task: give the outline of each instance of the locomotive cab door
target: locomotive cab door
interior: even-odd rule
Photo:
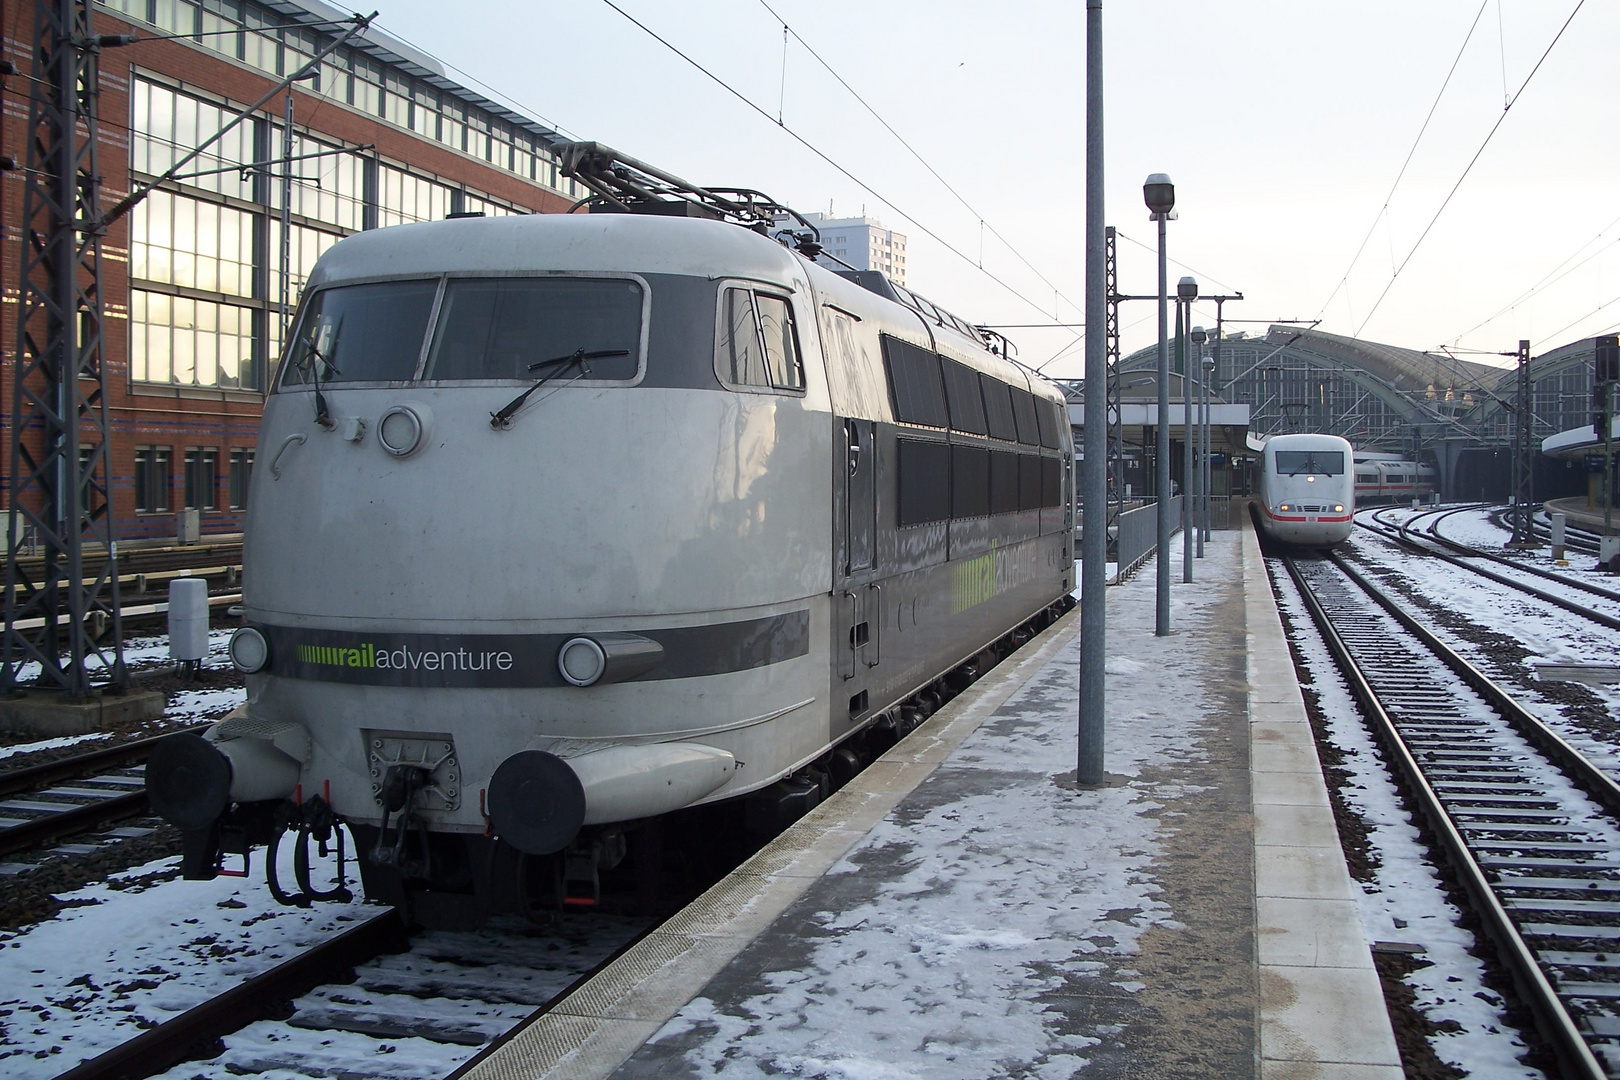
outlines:
[[[845,418],[840,421],[839,501],[842,520],[837,543],[835,645],[839,655],[838,671],[849,698],[847,724],[853,725],[867,713],[866,690],[870,672],[881,661],[882,588],[875,583],[877,464],[875,421]],[[836,715],[833,735],[842,734]]]
[[[852,577],[864,571],[871,571],[874,567],[876,523],[876,468],[875,423],[867,420],[843,419],[843,446],[846,469],[845,492],[845,556],[844,577]]]

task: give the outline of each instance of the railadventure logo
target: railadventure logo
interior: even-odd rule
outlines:
[[[409,671],[471,672],[511,671],[516,660],[512,652],[505,650],[470,650],[466,648],[416,651],[407,646],[379,649],[372,642],[362,642],[351,648],[304,644],[297,645],[297,657],[300,663],[327,667]]]

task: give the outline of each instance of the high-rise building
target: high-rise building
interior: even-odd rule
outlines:
[[[862,270],[880,270],[899,285],[906,285],[907,270],[906,236],[888,229],[875,219],[867,217],[834,218],[818,213],[806,213],[805,218],[819,231],[821,244],[828,257],[818,259],[819,263],[832,269],[841,269],[843,264]],[[780,218],[777,222],[785,228],[798,224],[787,218]]]

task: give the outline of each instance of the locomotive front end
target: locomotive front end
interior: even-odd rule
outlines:
[[[393,903],[487,911],[510,907],[530,862],[586,846],[593,866],[623,855],[619,826],[721,796],[747,782],[753,732],[711,739],[742,703],[813,700],[818,685],[804,663],[813,627],[803,598],[821,586],[810,551],[826,509],[805,498],[814,446],[802,399],[722,396],[714,371],[715,283],[707,276],[668,273],[615,238],[626,223],[578,219],[413,225],[350,238],[323,257],[299,312],[278,383],[265,408],[244,558],[246,626],[231,641],[231,659],[247,678],[248,704],[205,734],[171,739],[147,770],[155,808],[186,834],[186,876],[212,877],[226,852],[245,851],[294,829],[301,845],[347,831],[355,840],[368,896]],[[299,892],[321,894],[299,858]]]

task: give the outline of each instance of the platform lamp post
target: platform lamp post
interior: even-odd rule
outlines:
[[[1148,176],[1143,189],[1145,202],[1158,228],[1158,335],[1156,439],[1155,443],[1156,533],[1156,636],[1170,635],[1170,577],[1168,554],[1171,531],[1169,512],[1170,495],[1168,410],[1169,360],[1168,337],[1168,288],[1166,242],[1166,223],[1170,220],[1175,201],[1174,185],[1167,174],[1155,173]]]
[[[1186,368],[1189,373],[1195,369],[1200,373],[1196,390],[1198,451],[1195,455],[1193,465],[1198,478],[1198,496],[1191,518],[1196,538],[1196,558],[1203,559],[1204,553],[1203,511],[1207,504],[1205,463],[1208,457],[1208,434],[1205,421],[1207,417],[1205,398],[1204,351],[1207,335],[1203,326],[1193,326],[1190,337],[1194,349]]]
[[[1190,583],[1194,580],[1193,567],[1193,535],[1194,521],[1192,513],[1196,489],[1194,467],[1193,444],[1195,428],[1193,414],[1193,399],[1190,358],[1186,351],[1186,341],[1180,336],[1189,330],[1193,303],[1198,297],[1198,287],[1195,278],[1184,275],[1178,283],[1177,290],[1179,304],[1177,352],[1181,362],[1184,398],[1184,423],[1183,474],[1181,516],[1183,532],[1183,583]]]

